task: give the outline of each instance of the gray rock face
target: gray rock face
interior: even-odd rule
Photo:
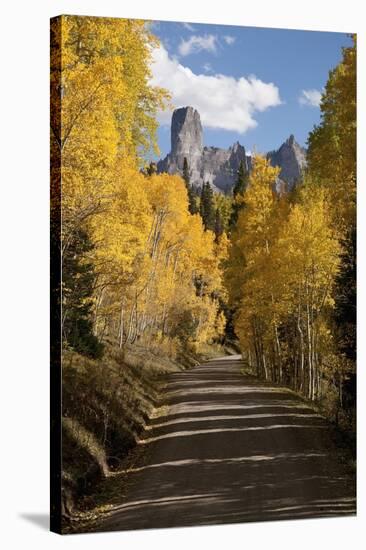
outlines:
[[[215,147],[203,147],[203,134],[199,113],[191,107],[184,107],[174,111],[172,118],[171,133],[171,151],[164,159],[159,161],[157,165],[158,172],[178,173],[182,174],[185,156],[188,162],[191,183],[198,187],[202,186],[204,182],[209,182],[215,191],[229,193],[235,182],[238,169],[241,161],[244,161],[249,170],[250,160],[246,155],[244,147],[237,142],[227,150]]]
[[[159,161],[157,165],[158,172],[177,173],[182,175],[185,156],[188,162],[191,183],[199,188],[208,181],[216,192],[230,193],[235,183],[241,160],[250,172],[251,166],[251,157],[247,155],[244,146],[237,142],[227,149],[203,146],[203,133],[199,112],[191,107],[184,107],[175,110],[172,117],[171,134],[171,151],[164,159]],[[305,150],[296,143],[293,135],[276,151],[270,152],[267,156],[273,166],[281,166],[281,172],[275,186],[279,193],[293,188],[299,178],[302,170],[306,164]]]
[[[189,166],[191,179],[192,183],[199,182],[201,169],[203,149],[203,132],[199,113],[191,107],[186,107],[175,110],[172,117],[171,132],[171,152],[163,161],[159,161],[157,167],[159,172],[178,173],[182,174],[184,159],[186,156]]]
[[[286,189],[291,191],[296,184],[296,182],[300,180],[303,169],[306,167],[306,151],[295,140],[294,136],[292,134],[281,146],[277,151],[273,151],[267,154],[267,158],[269,159],[272,166],[280,167],[281,169],[277,183],[277,189],[280,190],[279,187],[283,188],[283,184],[286,184]]]
[[[188,158],[197,157],[201,155],[203,147],[203,132],[199,112],[191,107],[186,107],[175,110],[172,117],[171,130],[171,157],[179,159],[185,156]]]
[[[237,173],[242,160],[249,171],[250,160],[247,156],[244,147],[237,142],[228,149],[222,149],[214,147],[205,147],[203,151],[201,169],[201,177],[202,183],[208,181],[212,187],[222,192],[226,193],[230,192],[236,180]]]

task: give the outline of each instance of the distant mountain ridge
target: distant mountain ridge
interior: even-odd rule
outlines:
[[[203,146],[203,133],[201,121],[198,111],[190,106],[175,109],[172,116],[171,131],[171,152],[156,164],[158,173],[166,172],[172,174],[178,173],[182,175],[184,159],[186,156],[189,167],[191,184],[201,188],[204,182],[209,182],[215,192],[230,193],[235,183],[239,166],[242,160],[247,169],[251,171],[251,156],[246,154],[245,147],[237,142],[227,149]],[[275,188],[280,192],[292,189],[301,176],[302,171],[306,165],[306,151],[295,140],[292,134],[281,146],[278,150],[269,152],[267,156],[273,166],[279,166],[281,170]]]

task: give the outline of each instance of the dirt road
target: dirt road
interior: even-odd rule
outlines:
[[[328,423],[301,399],[289,390],[244,377],[240,372],[242,364],[238,355],[212,361],[185,372],[169,375],[166,398],[169,408],[162,408],[162,415],[153,419],[139,444],[148,446],[148,462],[131,470],[132,481],[127,497],[99,526],[98,530],[116,530],[196,525],[280,519],[352,515],[356,512],[354,476],[349,467],[339,461],[339,451],[334,445]]]

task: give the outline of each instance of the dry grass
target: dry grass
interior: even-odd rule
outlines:
[[[64,352],[63,361],[63,511],[67,523],[81,510],[94,507],[93,498],[96,483],[121,470],[123,464],[128,454],[134,449],[138,437],[155,408],[159,405],[159,395],[164,383],[164,375],[182,369],[178,363],[153,351],[145,349],[139,345],[122,351],[108,346],[102,360],[92,360],[70,351]]]

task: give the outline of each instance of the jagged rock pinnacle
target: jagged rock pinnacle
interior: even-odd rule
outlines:
[[[306,165],[306,152],[296,141],[294,135],[291,134],[289,138],[284,142],[278,150],[267,154],[272,166],[277,166],[281,168],[279,175],[279,179],[286,184],[287,190],[291,190],[301,178],[302,172]]]
[[[208,181],[216,191],[226,192],[230,191],[235,182],[240,161],[248,162],[244,147],[238,142],[228,149],[223,149],[215,147],[203,147],[203,134],[200,116],[197,110],[189,106],[177,109],[173,112],[171,128],[171,151],[164,160],[158,162],[158,172],[178,173],[182,174],[184,160],[185,156],[188,162],[191,183],[200,187],[204,183]]]
[[[249,171],[251,167],[251,157],[246,155],[245,148],[237,141],[227,149],[203,146],[203,131],[200,116],[197,110],[190,106],[177,108],[173,113],[171,127],[171,151],[164,159],[159,161],[157,165],[158,172],[178,173],[182,175],[183,170],[184,158],[187,158],[191,184],[200,187],[208,181],[215,191],[227,193],[231,191],[235,183],[240,163],[243,162]],[[292,189],[301,176],[302,171],[306,163],[305,150],[296,142],[295,137],[291,134],[278,150],[268,153],[267,157],[273,166],[279,166],[281,170],[279,177],[280,184],[279,189]]]
[[[179,156],[183,155],[189,157],[202,152],[203,144],[203,132],[199,112],[191,107],[183,107],[175,110],[172,117],[171,132],[171,152],[172,156]]]

